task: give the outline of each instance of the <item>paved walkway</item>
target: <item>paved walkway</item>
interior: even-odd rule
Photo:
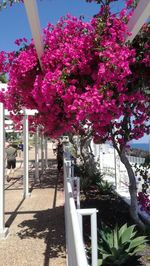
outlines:
[[[42,182],[34,185],[34,169],[30,170],[30,181],[31,197],[23,200],[22,195],[23,181],[18,168],[18,177],[16,172],[16,178],[7,183],[6,181],[5,199],[6,197],[5,210],[5,217],[6,227],[9,227],[9,234],[7,238],[0,241],[0,266],[50,266],[60,265],[62,266],[66,265],[65,250],[64,207],[64,195],[62,185],[59,181],[57,182],[57,173],[56,164],[51,152],[51,161],[50,166],[41,177]]]

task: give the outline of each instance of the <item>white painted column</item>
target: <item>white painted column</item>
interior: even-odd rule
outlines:
[[[95,210],[91,216],[91,240],[92,256],[92,266],[98,266],[98,256],[97,241],[97,211]]]
[[[104,159],[103,156],[104,158],[103,153],[103,147],[100,143],[99,145],[99,160],[100,168],[100,172],[103,172],[103,161]]]
[[[80,177],[76,177],[76,183],[77,189],[76,187],[77,191],[77,209],[80,209]]]
[[[119,157],[115,148],[114,149],[114,162],[115,176],[115,184],[116,190],[118,190],[120,185],[120,161]]]
[[[23,189],[24,187],[23,196],[25,198],[30,196],[29,189],[29,167],[28,163],[29,159],[28,142],[28,128],[29,130],[28,121],[28,116],[26,112],[26,110],[24,110],[23,127],[23,132],[24,148],[24,167],[23,184]]]
[[[91,266],[98,266],[98,257],[97,240],[97,210],[95,208],[87,209],[77,209],[78,218],[80,229],[81,234],[83,239],[83,216],[89,216],[90,214],[91,230],[91,258],[92,256]]]
[[[5,141],[4,124],[4,108],[2,103],[0,103],[0,153],[1,151],[0,158],[0,239],[4,238],[7,236],[8,232],[8,228],[5,228],[4,212],[5,210],[5,191],[4,193],[5,186],[4,188],[5,180],[5,147],[4,145]]]
[[[44,168],[44,146],[43,143],[44,145],[43,140],[44,140],[43,133],[41,133],[41,171],[43,174]]]
[[[35,134],[35,181],[39,181],[39,130],[37,126]]]
[[[48,168],[48,147],[47,142],[47,138],[45,135],[45,144],[44,142],[45,146],[45,168]]]

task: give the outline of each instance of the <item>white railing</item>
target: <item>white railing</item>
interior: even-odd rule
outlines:
[[[64,158],[64,177],[65,199],[65,217],[66,239],[67,261],[68,266],[89,266],[87,259],[83,238],[83,225],[82,216],[89,215],[91,216],[91,243],[92,247],[91,256],[91,266],[98,266],[97,245],[97,209],[80,209],[80,185],[79,178],[74,177],[74,168],[71,161],[67,153],[67,159]]]
[[[144,163],[145,162],[145,158],[132,156],[130,155],[128,155],[127,158],[128,158],[130,163],[134,164],[138,164],[139,165]]]
[[[65,219],[66,239],[67,259],[67,265],[70,266],[88,266],[85,249],[80,229],[77,212],[73,195],[71,183],[68,177],[69,171],[70,169],[69,162],[68,162],[64,160],[64,177],[65,197]]]

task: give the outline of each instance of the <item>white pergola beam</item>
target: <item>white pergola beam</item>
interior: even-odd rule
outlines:
[[[38,10],[36,2],[36,0],[24,0],[24,3],[26,11],[30,26],[32,35],[33,37],[34,42],[38,57],[41,67],[42,69],[41,57],[43,53],[44,49],[43,43],[41,35],[41,31],[40,22],[38,14]]]
[[[132,41],[138,33],[143,25],[150,15],[150,0],[140,0],[131,18],[128,23],[128,29],[132,34],[132,35],[127,37],[126,41]]]

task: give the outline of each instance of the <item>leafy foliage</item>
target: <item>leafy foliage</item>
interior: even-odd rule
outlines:
[[[13,5],[11,4],[23,2],[23,0],[2,0],[0,4],[0,11],[2,8],[6,8],[8,5],[11,6]]]
[[[102,180],[102,175],[99,171],[96,166],[96,164],[92,171],[93,172],[89,171],[90,165],[86,164],[84,164],[77,166],[76,164],[75,167],[75,175],[79,176],[80,178],[80,182],[81,188],[86,196],[87,194],[87,193],[91,186],[97,187],[97,183],[101,181],[99,180]]]
[[[140,178],[143,178],[144,183],[142,185],[142,191],[143,193],[147,193],[148,188],[149,190],[150,184],[150,158],[148,155],[145,159],[145,162],[139,165],[135,164],[135,170],[136,168],[135,173],[136,175],[140,175]]]
[[[86,0],[86,2],[91,2],[89,3],[94,2],[98,3],[96,4],[101,4],[105,6],[105,5],[109,5],[113,2],[120,2],[120,0]],[[139,1],[140,0],[128,0],[130,1],[126,1],[128,4],[128,8],[133,8],[131,7],[135,8],[137,5]],[[123,1],[125,2],[125,0]]]
[[[148,213],[149,215],[150,213],[150,202],[149,195],[143,192],[139,192],[138,195],[138,201],[140,205],[142,211],[144,211]]]
[[[3,74],[1,75],[0,76],[0,82],[5,83],[7,83],[7,79],[5,75]]]
[[[120,229],[117,227],[113,230],[105,226],[103,226],[101,230],[99,232],[99,244],[98,248],[99,256],[99,265],[133,265],[131,262],[133,259],[137,260],[137,256],[140,251],[144,249],[144,245],[146,242],[146,237],[144,236],[138,236],[137,238],[136,234],[135,225],[129,226],[128,228],[127,224],[124,224]]]
[[[136,175],[140,174],[140,179],[143,179],[142,188],[142,192],[141,190],[138,194],[138,201],[140,205],[141,210],[147,212],[149,215],[150,213],[150,200],[149,196],[150,182],[150,157],[148,156],[147,156],[144,163],[139,165],[135,164],[135,171]],[[142,183],[142,180],[141,181]]]
[[[96,181],[96,186],[100,194],[108,194],[112,193],[113,189],[113,184],[109,183],[109,182],[102,179],[98,179],[100,180],[97,182]]]

